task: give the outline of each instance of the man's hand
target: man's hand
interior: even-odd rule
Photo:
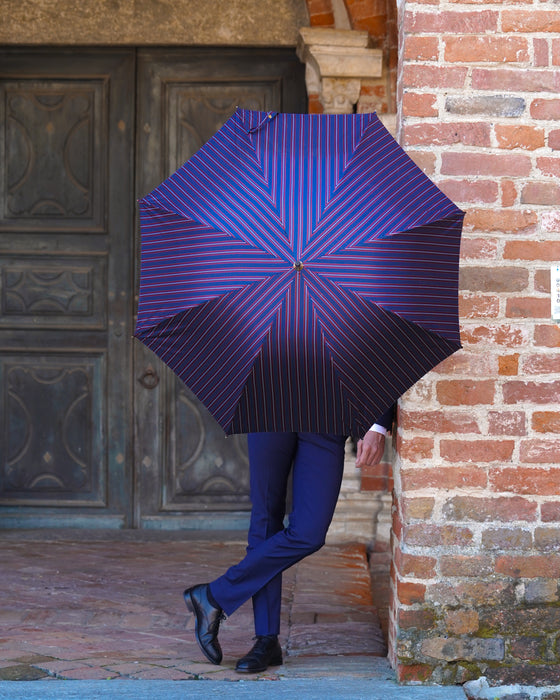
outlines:
[[[373,466],[379,463],[383,457],[385,445],[385,436],[381,433],[373,431],[368,431],[365,435],[363,439],[359,440],[357,446],[356,468],[361,468],[365,466]]]

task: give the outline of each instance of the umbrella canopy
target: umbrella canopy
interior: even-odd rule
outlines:
[[[237,110],[218,132],[176,172],[140,201],[141,233],[141,280],[136,337],[154,351],[198,397],[228,433],[267,431],[313,431],[359,436],[425,373],[461,347],[458,320],[458,264],[463,214],[407,156],[375,115],[305,115]]]

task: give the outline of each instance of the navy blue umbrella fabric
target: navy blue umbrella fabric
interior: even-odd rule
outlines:
[[[407,156],[375,115],[308,115],[256,112],[238,109],[217,133],[177,171],[140,202],[141,232],[141,280],[136,337],[154,351],[196,394],[228,434],[264,431],[313,431],[359,436],[423,375],[461,347],[458,320],[458,275],[460,238],[464,215]]]

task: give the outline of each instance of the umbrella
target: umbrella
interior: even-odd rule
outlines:
[[[312,431],[359,436],[424,374],[461,347],[458,320],[458,264],[463,212],[413,163],[374,114],[309,115],[239,110],[178,170],[139,202],[141,226],[141,284],[135,336],[160,357],[202,401],[227,434],[262,431]]]

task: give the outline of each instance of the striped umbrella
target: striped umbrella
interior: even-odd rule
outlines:
[[[463,214],[406,155],[374,114],[338,115],[305,115],[237,110],[218,132],[176,172],[140,201],[141,231],[141,280],[136,337],[155,352],[205,404],[227,434],[262,431],[313,431],[359,436],[425,373],[461,347],[458,320],[458,262]]]

